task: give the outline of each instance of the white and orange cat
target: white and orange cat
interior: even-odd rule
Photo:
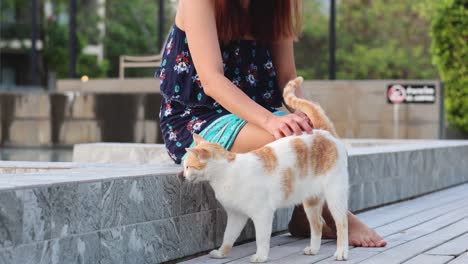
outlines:
[[[337,248],[335,254],[336,260],[346,260],[348,256],[348,233],[347,212],[348,190],[347,152],[343,143],[339,141],[333,125],[320,106],[295,96],[295,89],[302,84],[303,79],[299,77],[287,84],[284,90],[284,98],[287,105],[303,112],[309,117],[314,125],[313,133],[282,138],[249,153],[239,154],[227,151],[220,145],[208,142],[199,136],[194,134],[195,147],[187,149],[188,154],[184,162],[184,177],[191,182],[208,181],[214,190],[216,197],[227,212],[227,224],[222,245],[219,249],[209,252],[212,258],[223,258],[227,256],[249,217],[253,220],[255,227],[257,251],[251,258],[251,262],[265,262],[268,258],[274,213],[279,208],[289,207],[302,203],[309,221],[311,230],[310,245],[303,250],[306,255],[316,255],[320,248],[323,222],[321,215],[323,204],[326,202],[336,224],[337,234]]]

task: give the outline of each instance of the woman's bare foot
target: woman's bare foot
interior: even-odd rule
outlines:
[[[348,220],[349,244],[353,246],[362,247],[382,247],[386,246],[386,241],[371,228],[362,222],[354,215],[350,212],[348,212]],[[324,224],[322,237],[336,239],[336,231],[333,220],[327,208],[324,206],[323,216],[326,223],[326,228]]]
[[[387,243],[381,236],[377,234],[377,232],[359,220],[356,216],[349,212],[348,213],[349,239],[349,243],[354,246],[371,247],[385,247]]]
[[[374,231],[374,230],[363,223],[355,216],[352,213],[348,212],[349,240],[350,245],[361,247],[382,247],[386,246],[386,241]],[[302,206],[299,206],[295,208],[289,224],[289,231],[293,236],[302,237],[306,237],[310,236],[310,229],[308,221]],[[322,238],[336,239],[336,231],[333,220],[328,210],[328,208],[324,207],[323,217],[326,223],[323,225]]]

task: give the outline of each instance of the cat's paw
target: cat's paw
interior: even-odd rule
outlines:
[[[343,260],[347,260],[348,258],[348,248],[344,248],[346,247],[339,249],[337,249],[334,255],[335,259],[340,261]]]
[[[320,247],[309,247],[311,246],[307,247],[304,250],[304,254],[307,255],[316,255],[319,251]]]
[[[252,263],[261,263],[266,262],[268,257],[267,256],[263,256],[255,254],[251,256],[250,261]]]
[[[218,250],[212,250],[209,254],[210,257],[213,258],[217,259],[221,259],[227,257],[223,254],[224,253]]]

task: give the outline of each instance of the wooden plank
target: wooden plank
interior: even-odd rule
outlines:
[[[187,261],[183,262],[189,264],[199,264],[203,263],[212,264],[220,264],[225,263],[253,254],[255,251],[255,242],[251,242],[237,246],[234,247],[230,253],[227,258],[221,259],[216,259],[210,258],[208,254],[204,256],[200,257]]]
[[[269,261],[272,261],[295,253],[301,251],[308,245],[309,245],[310,241],[309,239],[305,239],[294,242],[286,244],[281,246],[272,248],[270,251],[269,257]],[[235,264],[244,263],[248,263],[251,255],[255,253],[255,249],[250,255],[244,257],[233,262],[231,263]]]
[[[426,254],[435,255],[448,255],[457,256],[462,254],[463,253],[468,251],[468,233],[441,245],[427,252],[426,253]],[[468,232],[468,226],[464,229]]]
[[[467,204],[466,200],[461,199],[427,210],[405,217],[393,222],[386,224],[375,229],[380,235],[385,237],[400,231],[404,230],[431,220],[455,210],[461,208]]]
[[[284,234],[272,237],[270,242],[271,246],[271,247],[282,246],[280,245],[291,243],[300,240],[305,239],[291,236],[288,232],[287,234]],[[253,241],[252,243],[254,243]]]
[[[384,236],[389,246],[385,247],[367,248],[362,247],[350,248],[348,264],[354,263],[358,263],[361,261],[388,249],[390,246],[394,246],[400,244],[408,239],[403,237],[407,231],[399,234],[393,235],[399,232],[414,227],[419,223],[428,221],[443,215],[455,209],[460,209],[467,202],[461,200],[447,204],[443,206],[418,213],[383,226],[375,229],[380,235]],[[316,263],[330,263],[334,261],[333,256]],[[439,222],[446,222],[443,220]]]
[[[344,263],[348,264],[352,264],[359,263],[364,260],[378,253],[370,251],[359,251],[355,249],[359,249],[361,248],[354,248],[354,249],[349,251],[349,253],[348,260]],[[322,264],[336,264],[337,262],[333,256],[333,253],[326,258],[322,260],[317,262],[313,262],[313,263]]]
[[[408,261],[404,262],[406,264],[419,264],[423,263],[438,264],[444,264],[454,258],[455,257],[451,256],[431,255],[421,254],[423,255],[419,255],[413,258]]]
[[[429,234],[403,244],[399,245],[388,250],[380,253],[360,263],[366,264],[381,263],[400,263],[412,258],[421,253],[435,246],[442,244],[459,235],[465,231],[466,226],[468,226],[468,217],[461,220],[444,228],[438,230]]]
[[[392,241],[392,243],[388,243],[388,248],[404,243],[404,242],[414,240],[420,237],[427,235],[440,229],[445,228],[460,221],[465,219],[468,215],[468,206],[450,212],[441,216],[416,226],[399,232],[388,237],[388,239]]]
[[[351,246],[349,253],[349,258],[346,264],[350,264],[359,263],[388,249],[388,247],[378,248],[370,248],[358,247],[352,248]],[[319,264],[326,264],[337,263],[331,254],[326,259],[316,262],[312,262]],[[393,238],[387,240],[389,245],[396,244],[402,236],[393,236]],[[412,264],[427,263],[435,264],[440,262],[435,261],[438,258],[434,258],[434,261],[435,262],[426,262],[422,261],[418,262],[415,259],[415,262],[411,262]],[[443,256],[439,259],[444,259],[447,261],[441,263],[445,263],[454,256]]]
[[[464,189],[459,189],[457,196],[451,195],[450,200],[453,201],[448,203],[444,200],[438,204],[439,207],[432,208],[425,211],[421,211],[408,217],[404,217],[397,221],[375,229],[378,233],[382,233],[383,236],[394,235],[386,238],[388,246],[384,248],[350,248],[350,253],[348,263],[358,263],[358,262],[388,249],[389,247],[398,245],[413,238],[413,239],[423,234],[421,230],[431,230],[433,229],[428,229],[432,224],[433,228],[438,228],[448,223],[447,221],[460,219],[463,215],[458,218],[455,217],[467,209],[462,207],[467,204],[465,200],[459,198],[460,192]],[[419,198],[418,199],[401,203],[411,203],[411,207],[423,206],[430,201]],[[331,255],[325,260],[316,263],[328,263],[334,261],[333,257]],[[420,227],[415,227],[419,224],[430,221],[431,220],[435,220]],[[407,211],[406,209],[400,207],[401,211]],[[457,210],[448,215],[445,214],[455,210]],[[403,230],[410,228],[410,230],[403,231]],[[440,197],[436,198],[440,201]],[[438,217],[442,217],[439,219],[435,219]],[[285,258],[286,263],[288,258]]]
[[[228,257],[224,259],[212,259],[207,255],[190,260],[184,262],[184,263],[191,264],[207,263],[212,264],[220,264],[225,263],[251,255],[255,253],[256,249],[255,241],[247,243],[234,247]],[[272,248],[277,246],[284,245],[298,241],[300,238],[293,237],[288,234],[285,234],[273,237],[272,238],[270,243]]]
[[[418,198],[379,208],[358,214],[359,219],[368,225],[374,228],[397,220],[404,217],[445,204],[468,196],[468,184],[462,185],[438,192],[426,195]]]
[[[399,245],[403,244],[407,242],[424,236],[447,226],[458,221],[462,220],[468,216],[468,206],[466,206],[442,215],[429,221],[425,222],[421,224],[410,228],[406,230],[401,230],[397,233],[385,238],[387,242],[387,246],[379,248],[362,248],[362,247],[350,249],[350,257],[349,259],[350,263],[359,263],[354,261],[351,257],[352,255],[356,254],[359,261],[367,259],[369,257],[376,256],[382,252],[385,252]],[[329,263],[332,258],[331,254],[328,259],[321,262],[317,263]]]
[[[464,264],[468,263],[468,252],[466,253],[455,258],[455,259],[448,263],[449,264]]]
[[[268,261],[270,263],[276,263],[275,261],[282,259],[289,259],[290,256],[297,255],[297,256],[301,255],[302,257],[304,248],[308,246],[311,240],[307,239],[304,239],[302,240],[271,248]],[[336,243],[332,240],[324,239],[322,242],[321,249],[319,253],[321,258],[325,257],[329,254],[328,252],[330,248],[333,249],[333,253],[336,247]],[[230,264],[249,263],[250,255],[243,258],[237,260],[233,262],[229,262]],[[307,256],[303,255],[309,259],[307,260],[313,259],[313,256]]]
[[[463,198],[468,196],[468,184],[464,184],[453,188],[426,195],[413,199],[378,208],[358,214],[360,219],[373,226],[379,226],[390,220],[392,221],[408,215],[435,207],[445,203]],[[382,223],[382,218],[374,222],[373,220],[376,216],[383,215],[390,217]]]
[[[468,206],[462,207],[467,202],[462,200],[468,197],[468,184],[431,194],[415,199],[388,206],[359,214],[358,217],[373,226],[380,226],[375,230],[384,235],[388,243],[386,248],[350,248],[349,259],[347,264],[358,263],[363,260],[372,259],[382,254],[391,254],[385,252],[390,251],[399,246],[403,246],[426,236],[430,236],[439,229],[444,229],[468,216]],[[302,254],[303,248],[307,245],[309,240],[298,240],[284,235],[272,238],[272,248],[269,262],[274,263],[328,263],[334,261],[332,256],[336,248],[336,243],[329,240],[322,241],[322,248],[317,256],[306,256]],[[229,258],[224,260],[213,260],[206,256],[200,257],[186,263],[248,263],[249,258],[255,251],[255,241],[234,248]],[[440,245],[440,250],[444,250],[443,245]],[[280,241],[284,241],[283,245]]]
[[[305,255],[303,253],[303,247],[301,251],[279,259],[275,259],[269,260],[269,263],[282,264],[288,264],[292,263],[297,264],[305,264],[314,263],[321,260],[333,255],[336,250],[336,243],[325,243],[327,244],[322,244],[321,248],[318,254],[316,255],[311,256]]]
[[[398,245],[415,238],[419,237],[444,226],[450,223],[458,220],[467,215],[468,211],[467,208],[461,208],[452,212],[447,212],[447,211],[465,204],[461,201],[458,201],[452,204],[446,205],[443,209],[439,208],[432,210],[430,213],[422,212],[406,219],[401,220],[402,223],[397,222],[391,226],[393,228],[386,227],[390,234],[393,233],[397,233],[394,235],[386,238],[388,243],[387,248],[357,248],[350,250],[350,256],[353,255],[353,250],[357,250],[358,259],[365,259],[366,257],[374,255],[389,248],[390,247]],[[426,217],[430,217],[432,212],[439,210],[444,214],[437,218],[437,217],[420,226],[416,226],[404,231],[404,227],[410,227],[418,223],[418,218]],[[332,255],[330,255],[330,259],[333,260]],[[409,220],[414,220],[414,223],[413,223]],[[400,231],[404,232],[398,233]]]

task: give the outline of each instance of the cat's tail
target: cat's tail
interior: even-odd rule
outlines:
[[[338,137],[334,125],[326,115],[324,111],[318,103],[313,102],[300,98],[295,95],[295,90],[301,86],[303,82],[303,77],[298,77],[293,80],[289,81],[285,87],[283,93],[283,97],[286,104],[290,107],[300,111],[304,113],[308,116],[312,123],[315,129],[320,129],[325,130],[331,133],[334,137]]]

